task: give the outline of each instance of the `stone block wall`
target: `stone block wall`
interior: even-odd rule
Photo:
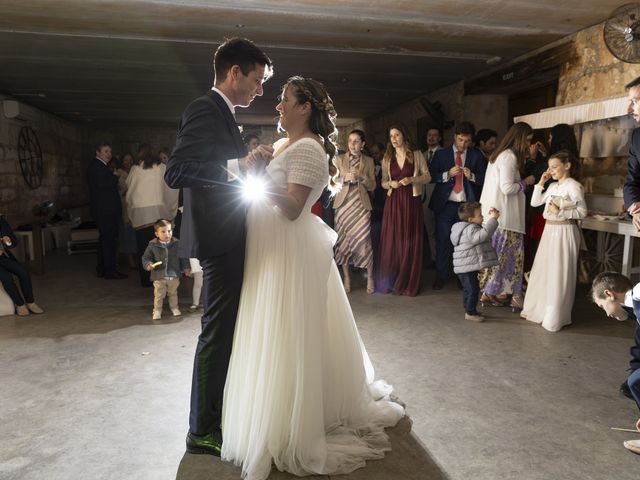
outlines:
[[[464,121],[470,121],[475,125],[476,129],[489,128],[496,130],[500,136],[505,133],[508,127],[508,98],[504,95],[464,95],[464,82],[460,81],[424,95],[432,102],[438,102],[442,105],[446,120],[451,120],[457,123]],[[418,139],[417,125],[420,118],[427,115],[419,100],[415,99],[394,109],[369,118],[364,121],[365,131],[371,142],[381,142],[386,144],[388,137],[388,128],[392,125],[399,124],[407,130],[412,142],[416,143]],[[443,132],[443,142],[445,146],[453,142],[453,129]]]
[[[25,104],[20,103],[20,114],[17,118],[7,119],[3,114],[1,101],[8,98],[0,96],[0,213],[5,214],[13,226],[31,222],[36,219],[32,212],[35,205],[50,200],[54,201],[57,209],[78,209],[88,204],[88,191],[85,179],[86,162],[85,129]],[[18,135],[23,126],[29,126],[35,131],[42,151],[43,167],[42,185],[35,189],[31,189],[23,178],[19,160],[18,147]]]
[[[174,126],[151,126],[147,127],[135,126],[92,126],[89,131],[88,136],[88,144],[92,151],[88,152],[89,158],[93,158],[94,153],[93,149],[96,144],[103,142],[111,143],[113,154],[119,156],[127,152],[131,152],[135,157],[140,144],[145,143],[149,144],[156,153],[163,148],[173,149],[175,142],[178,125]]]
[[[640,75],[640,64],[634,64],[622,62],[612,55],[605,44],[603,32],[604,22],[577,33],[574,38],[575,58],[561,67],[556,104],[557,106],[590,101],[607,98],[624,94],[624,85]]]

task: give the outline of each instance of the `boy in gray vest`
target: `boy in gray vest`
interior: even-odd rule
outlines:
[[[483,224],[483,218],[481,204],[477,202],[469,202],[459,205],[458,216],[461,221],[456,223],[452,226],[450,238],[454,247],[453,258],[453,268],[463,286],[463,299],[465,311],[465,320],[481,322],[486,318],[476,310],[480,292],[478,273],[481,269],[493,266],[498,264],[497,256],[491,242],[492,236],[498,226],[499,211],[494,208],[489,209],[489,218]]]
[[[188,273],[189,269],[188,260],[179,258],[178,253],[179,240],[172,237],[172,225],[170,221],[163,219],[154,222],[154,231],[156,238],[150,241],[142,257],[142,267],[151,272],[150,278],[154,286],[154,295],[153,320],[159,320],[161,316],[164,298],[168,296],[170,309],[174,316],[180,316],[181,312],[178,307],[178,300],[177,291],[180,281],[180,276],[183,271]]]

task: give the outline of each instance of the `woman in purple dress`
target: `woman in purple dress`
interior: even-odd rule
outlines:
[[[392,126],[389,131],[389,142],[382,163],[382,186],[388,193],[383,215],[380,249],[380,257],[376,283],[378,291],[385,293],[391,292],[396,294],[414,296],[419,292],[421,280],[423,245],[423,222],[422,199],[425,184],[429,183],[431,179],[425,159],[421,152],[413,149],[406,133],[401,127]]]

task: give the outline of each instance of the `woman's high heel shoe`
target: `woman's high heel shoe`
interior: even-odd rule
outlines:
[[[367,294],[373,294],[375,291],[375,285],[373,280],[368,281],[366,290]]]
[[[482,307],[494,306],[495,307],[502,307],[506,305],[506,302],[500,300],[498,297],[484,293],[481,295],[480,302]]]
[[[513,295],[511,301],[510,306],[513,314],[514,313],[519,313],[522,311],[523,307],[523,297],[520,295]]]

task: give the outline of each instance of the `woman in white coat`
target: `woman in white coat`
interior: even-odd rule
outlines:
[[[492,243],[498,257],[498,265],[481,271],[480,282],[483,293],[481,300],[482,304],[497,305],[505,305],[511,295],[511,307],[514,312],[520,312],[523,306],[523,281],[525,218],[525,188],[535,182],[535,177],[532,175],[522,179],[520,173],[528,156],[533,132],[531,127],[522,121],[512,126],[490,158],[485,177],[481,199],[483,215],[487,216],[492,207],[500,211],[499,226],[492,239]]]
[[[126,181],[126,202],[127,212],[130,222],[136,233],[136,239],[141,286],[151,286],[149,274],[144,268],[140,268],[142,256],[150,240],[154,238],[153,224],[159,219],[173,220],[177,212],[179,191],[169,188],[164,180],[166,167],[157,156],[152,155],[150,147],[143,143],[139,148],[138,155],[138,165],[132,166]]]

